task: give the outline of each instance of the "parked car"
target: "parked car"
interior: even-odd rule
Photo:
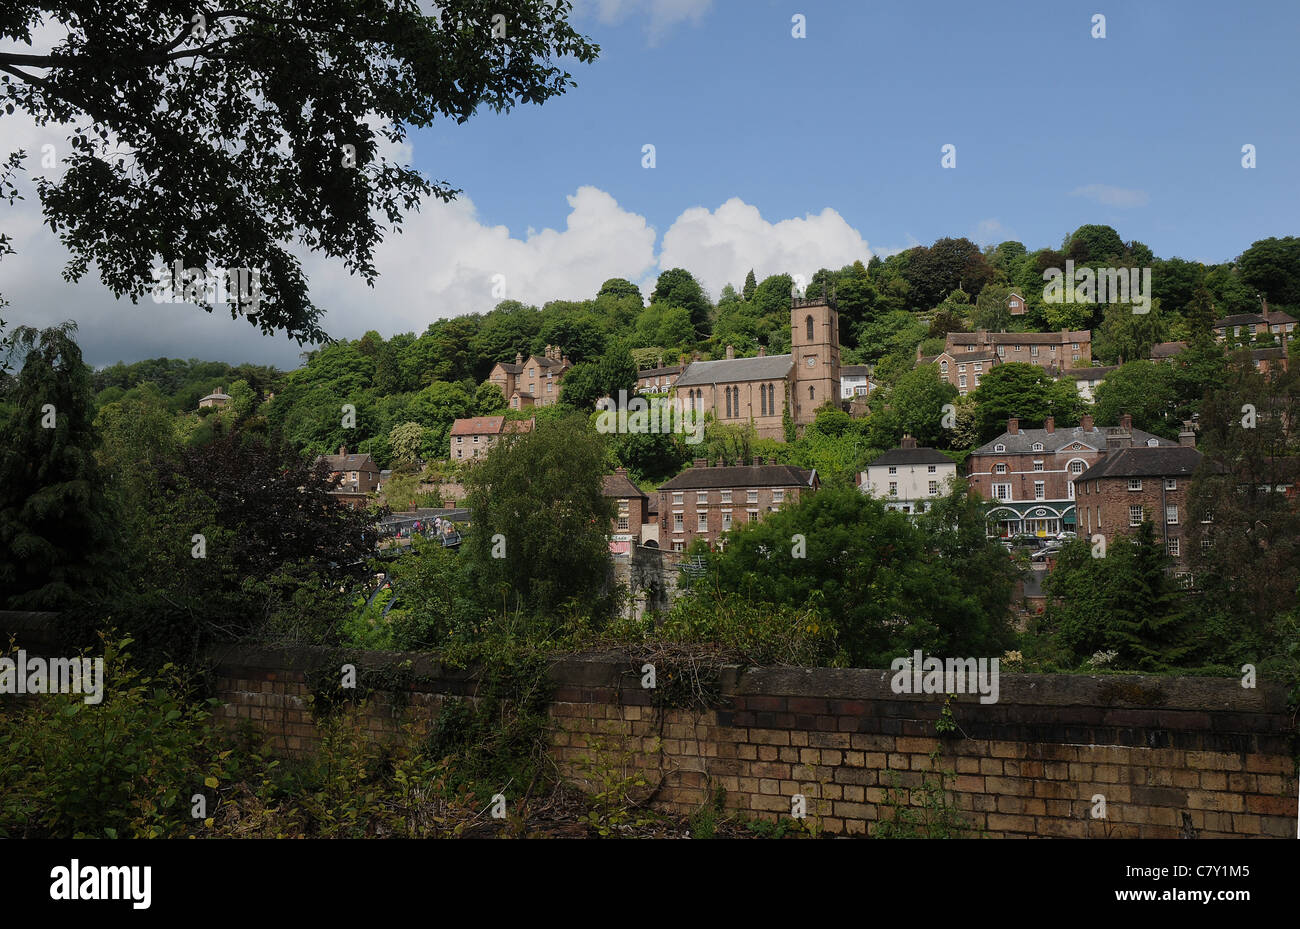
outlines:
[[[1049,544],[1030,555],[1031,562],[1045,562],[1047,558],[1060,552],[1062,546]]]

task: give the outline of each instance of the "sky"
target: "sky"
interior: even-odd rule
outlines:
[[[317,255],[303,261],[331,336],[354,339],[366,331],[418,333],[437,318],[488,310],[504,296],[533,304],[592,297],[605,279],[626,276],[649,293],[660,270],[685,266],[715,298],[725,284],[741,285],[746,272],[804,274],[958,235],[986,245],[1015,238],[1031,249],[1053,246],[1083,223],[1106,223],[1165,257],[1227,262],[1259,238],[1300,234],[1300,132],[1298,121],[1300,3],[1074,0],[972,3],[967,0],[577,0],[573,24],[602,48],[595,64],[569,66],[577,86],[551,102],[418,131],[390,154],[464,191],[453,204],[429,203],[375,252],[380,278],[373,289]],[[43,224],[31,191],[0,215],[19,252],[0,261],[0,290],[12,303],[1,314],[12,325],[77,320],[85,359],[95,365],[162,356],[297,366],[302,348],[288,338],[263,336],[246,321],[192,306],[116,301],[92,273],[73,285],[61,280],[67,252]],[[59,135],[19,115],[0,117],[0,155],[21,147],[31,155]],[[1242,167],[1244,144],[1255,146],[1255,168]],[[1094,14],[1105,16],[1105,38],[1095,38]],[[955,167],[943,168],[944,145],[955,149]],[[645,145],[654,145],[654,167],[646,167]]]

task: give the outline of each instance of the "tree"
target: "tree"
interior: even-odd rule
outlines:
[[[566,371],[560,383],[560,401],[576,410],[585,411],[593,409],[597,401],[606,395],[602,390],[599,366],[594,363],[585,363],[574,366]]]
[[[710,303],[702,288],[689,271],[681,268],[673,268],[660,274],[651,297],[651,304],[660,303],[670,307],[679,307],[688,310],[696,336],[703,339],[710,330]]]
[[[951,292],[959,288],[976,296],[993,275],[978,245],[965,238],[940,238],[931,247],[914,249],[905,275],[911,287],[911,296],[914,308],[929,309],[935,307]]]
[[[1176,401],[1173,368],[1168,364],[1143,360],[1128,362],[1109,374],[1097,388],[1094,413],[1098,422],[1111,424],[1118,423],[1121,415],[1127,413],[1132,416],[1134,426],[1166,438],[1173,438],[1177,436],[1181,422],[1176,415]]]
[[[625,298],[630,297],[635,299],[639,306],[643,301],[642,295],[638,287],[626,279],[612,278],[604,282],[598,292],[597,297],[608,296],[619,298]]]
[[[745,301],[752,301],[757,285],[755,275],[752,267],[747,274],[743,285],[742,296]]]
[[[23,362],[9,399],[12,409],[0,453],[0,600],[7,609],[57,610],[83,602],[86,597],[111,587],[114,555],[117,551],[112,510],[105,495],[105,478],[95,457],[96,437],[92,423],[91,378],[74,338],[75,323],[39,330],[21,326],[10,336],[12,350]]]
[[[413,462],[419,457],[424,440],[425,428],[421,424],[414,422],[407,422],[394,427],[389,434],[389,446],[390,452],[396,462],[409,463]]]
[[[940,445],[945,437],[945,430],[942,424],[944,417],[943,405],[955,403],[959,392],[948,381],[940,378],[937,365],[932,364],[919,367],[905,373],[898,380],[891,395],[890,402],[898,417],[898,422],[902,429],[914,436],[921,445]]]
[[[478,386],[474,396],[474,415],[482,416],[499,414],[506,410],[508,402],[499,386],[491,381],[486,381]]]
[[[1067,237],[1062,249],[1066,257],[1078,263],[1091,265],[1112,263],[1125,256],[1127,251],[1122,239],[1114,229],[1107,225],[1082,225]]]
[[[380,145],[403,141],[409,127],[429,127],[438,116],[463,123],[482,107],[505,112],[519,102],[542,103],[575,85],[556,59],[593,62],[599,49],[568,26],[571,5],[505,0],[488,7],[473,0],[446,0],[432,17],[415,4],[379,4],[346,0],[258,8],[178,6],[165,0],[144,0],[126,7],[75,8],[18,0],[6,8],[6,37],[30,45],[47,16],[68,32],[53,48],[35,53],[0,52],[6,110],[23,110],[38,122],[72,123],[60,177],[36,181],[45,216],[73,256],[66,273],[77,280],[94,261],[107,288],[137,300],[151,284],[151,267],[179,261],[186,268],[241,268],[260,273],[261,301],[234,307],[267,333],[282,329],[302,341],[318,341],[325,335],[294,249],[300,242],[374,281],[373,251],[386,229],[427,195],[450,201],[458,191],[386,159]]]
[[[1241,280],[1249,287],[1262,294],[1272,303],[1290,306],[1300,306],[1300,237],[1289,236],[1281,238],[1269,238],[1254,242],[1238,259]]]
[[[1076,390],[1069,378],[1055,383],[1039,366],[1026,363],[1008,363],[995,366],[983,376],[980,386],[973,394],[981,440],[986,441],[1003,432],[1007,418],[1018,418],[1023,426],[1041,426],[1047,416],[1053,416],[1062,425],[1076,420],[1081,404]]]
[[[509,611],[523,610],[554,626],[565,603],[588,605],[601,601],[608,568],[608,534],[615,514],[612,502],[602,494],[607,454],[603,437],[591,428],[586,417],[573,415],[553,422],[539,422],[536,430],[500,441],[465,477],[466,503],[474,517],[462,554],[471,560],[473,573],[479,579],[488,602],[504,605]]]
[[[984,287],[976,301],[976,308],[972,316],[972,325],[976,330],[1005,331],[1010,327],[1012,319],[1008,305],[1012,289],[1004,284],[990,283]]]

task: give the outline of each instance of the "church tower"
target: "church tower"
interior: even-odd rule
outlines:
[[[792,297],[791,321],[792,331],[792,365],[790,381],[792,416],[800,432],[813,421],[816,411],[829,401],[838,405],[840,394],[840,362],[838,316],[833,296],[828,296],[824,286],[822,296],[815,298]]]

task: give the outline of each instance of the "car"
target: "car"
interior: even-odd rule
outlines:
[[[1057,545],[1047,545],[1030,555],[1031,562],[1044,562],[1050,557],[1057,554],[1061,551],[1061,546]]]
[[[1077,534],[1072,531],[1066,530],[1057,534],[1054,538],[1058,541],[1067,541],[1077,539]]]

